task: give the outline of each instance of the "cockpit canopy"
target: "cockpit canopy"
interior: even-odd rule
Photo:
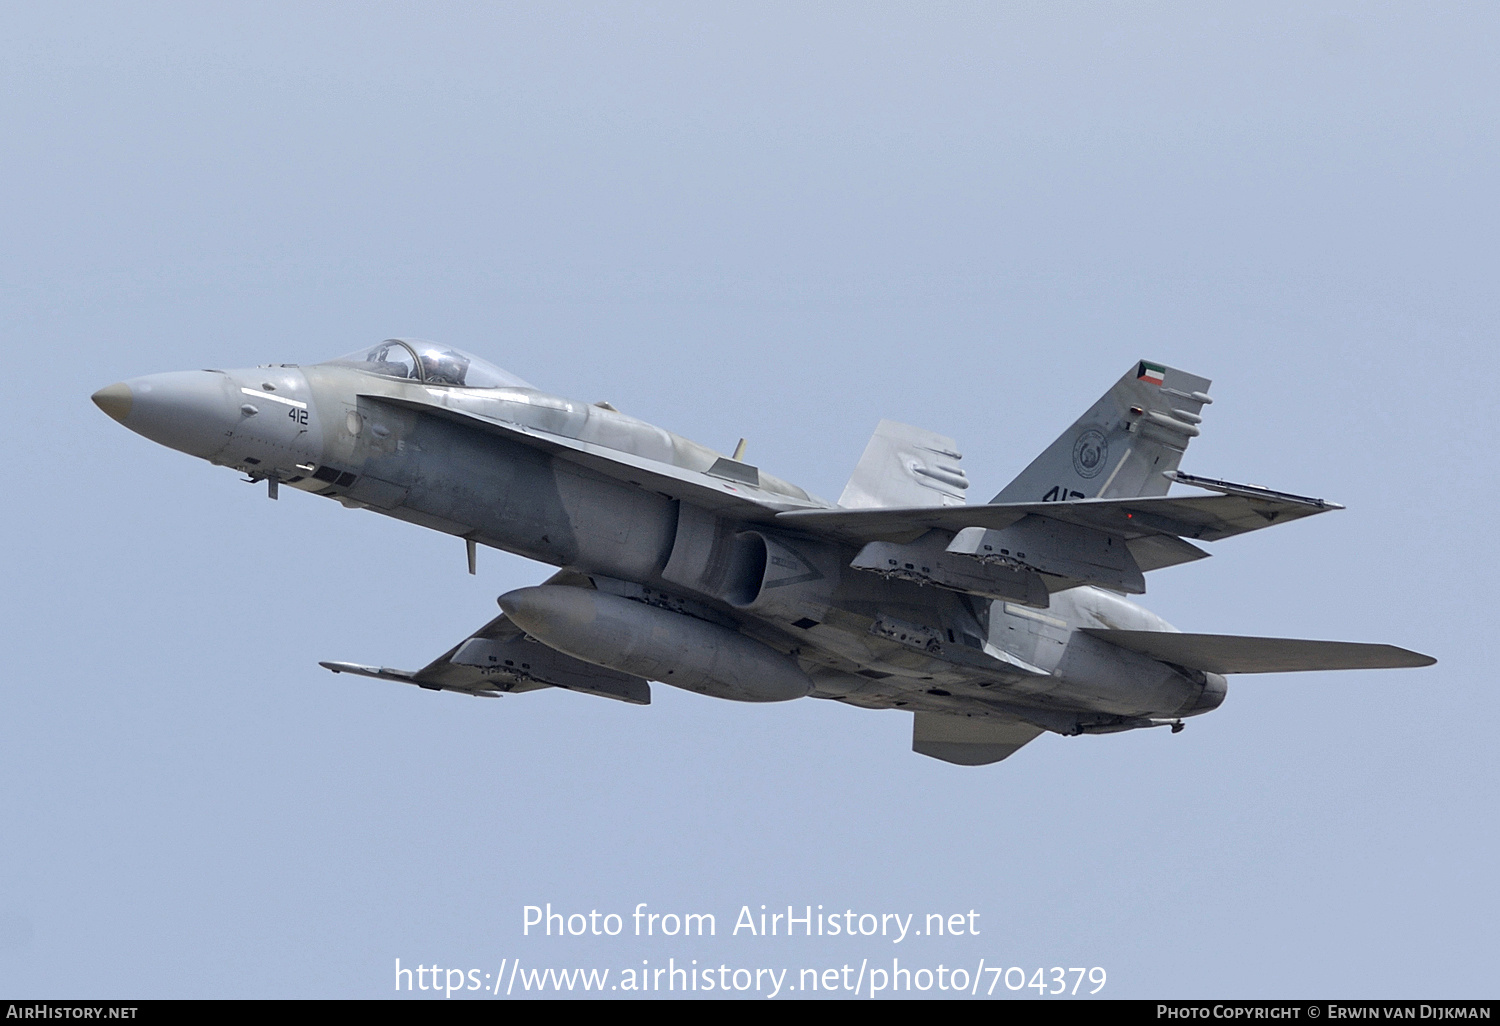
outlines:
[[[344,356],[327,362],[355,367],[366,372],[389,377],[418,380],[431,385],[448,385],[472,388],[531,387],[527,382],[471,354],[421,339],[387,339],[372,348]]]

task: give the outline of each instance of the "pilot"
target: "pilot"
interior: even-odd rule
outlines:
[[[452,350],[442,351],[434,349],[427,349],[420,354],[425,380],[430,383],[463,385],[470,361],[461,354]]]

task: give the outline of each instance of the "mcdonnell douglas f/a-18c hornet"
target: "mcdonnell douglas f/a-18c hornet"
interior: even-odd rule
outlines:
[[[744,462],[743,443],[728,457],[614,409],[551,395],[470,354],[417,339],[392,339],[327,363],[155,374],[108,386],[92,397],[104,413],[153,441],[244,473],[275,497],[284,485],[464,538],[472,574],[477,545],[502,549],[560,568],[546,583],[500,595],[501,614],[419,671],[325,661],[327,669],[482,697],[556,687],[644,706],[653,680],[714,697],[755,702],[811,697],[913,713],[913,750],[964,766],[998,762],[1043,733],[1097,734],[1181,723],[1224,702],[1227,674],[1428,666],[1431,658],[1388,645],[1183,633],[1125,596],[1145,593],[1145,573],[1207,556],[1198,545],[1342,507],[1328,501],[1183,473],[1177,468],[1210,400],[1208,379],[1142,360],[987,505],[965,505],[966,478],[954,440],[889,420],[879,424],[836,505]],[[1168,496],[1174,482],[1207,493]]]

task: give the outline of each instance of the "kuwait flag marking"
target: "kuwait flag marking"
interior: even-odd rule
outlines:
[[[1138,370],[1138,379],[1147,381],[1149,383],[1159,386],[1163,385],[1166,367],[1141,360]]]

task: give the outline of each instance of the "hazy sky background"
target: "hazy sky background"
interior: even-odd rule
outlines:
[[[1500,9],[1490,4],[1130,4],[90,5],[13,3],[0,8],[0,317],[8,360],[4,672],[0,687],[0,993],[13,997],[384,996],[395,964],[624,967],[667,960],[799,968],[902,958],[902,965],[1103,966],[1112,997],[1494,996],[1497,925],[1496,534]],[[745,435],[751,462],[835,499],[881,416],[952,434],[983,502],[1141,356],[1214,378],[1213,404],[1183,469],[1331,498],[1349,509],[1214,545],[1214,559],[1152,574],[1146,604],[1186,630],[1392,642],[1437,656],[1432,669],[1232,678],[1227,703],[1183,731],[1039,740],[999,766],[958,768],[910,753],[910,717],[810,701],[750,707],[658,686],[648,709],[557,691],[483,701],[324,672],[319,658],[419,667],[495,614],[494,597],[551,571],[489,550],[470,579],[459,541],[292,491],[274,504],[232,474],[132,435],[88,403],[94,389],[140,373],[326,359],[393,335],[420,335],[472,350],[546,389],[619,408],[725,450]],[[979,910],[980,938],[777,942],[724,937],[741,904],[900,913]],[[709,911],[720,919],[714,942],[521,938],[521,906],[548,902],[567,911]]]

